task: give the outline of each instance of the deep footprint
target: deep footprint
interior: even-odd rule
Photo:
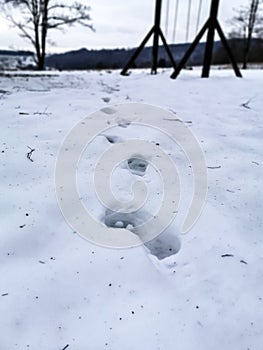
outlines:
[[[173,255],[177,254],[180,250],[181,244],[180,238],[175,234],[172,228],[168,228],[162,233],[157,237],[150,241],[144,244],[148,252],[159,260],[162,260]],[[130,213],[120,213],[108,210],[107,210],[104,217],[104,222],[106,226],[113,228],[125,228],[128,230],[132,231],[133,228],[141,225],[150,219],[150,215],[144,212]]]
[[[144,244],[145,246],[149,251],[149,253],[155,256],[160,260],[161,260],[176,254],[179,252],[181,246],[181,242],[179,237],[171,231],[173,230],[168,228],[161,234],[157,237],[151,241]]]
[[[141,158],[135,157],[131,157],[133,158],[128,159],[128,162],[127,160],[128,167],[132,174],[138,175],[139,176],[143,176],[145,173],[147,169],[148,163],[147,161]]]

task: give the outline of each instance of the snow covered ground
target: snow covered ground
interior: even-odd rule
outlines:
[[[189,350],[210,349],[261,350],[263,346],[263,255],[262,226],[263,190],[262,181],[263,153],[262,149],[263,123],[263,70],[246,71],[243,79],[236,79],[231,70],[213,71],[210,79],[199,79],[200,71],[186,71],[175,81],[170,80],[168,70],[153,77],[145,71],[134,72],[130,77],[121,77],[118,72],[34,73],[11,73],[0,78],[1,132],[0,232],[0,349],[73,350],[99,349]],[[63,140],[76,123],[99,109],[115,104],[137,102],[151,104],[173,112],[175,116],[185,122],[200,142],[206,157],[208,177],[208,193],[204,210],[196,224],[188,234],[180,236],[179,230],[182,217],[180,211],[173,227],[179,252],[159,261],[142,246],[136,248],[119,250],[100,247],[83,239],[67,225],[57,204],[54,181],[56,158]],[[101,152],[111,144],[105,136],[99,135],[84,155],[79,168],[79,185],[87,207],[99,220],[105,213],[94,199],[94,193],[88,193],[92,183],[84,161],[95,162]],[[152,130],[138,134],[158,144],[180,161],[181,157],[176,147]],[[124,185],[133,181],[137,175],[121,169],[114,184],[119,183],[120,195],[127,195]],[[191,176],[188,165],[181,166],[183,197],[187,203],[189,194],[188,187]],[[128,128],[112,130],[111,141],[125,136]],[[151,186],[151,172],[142,177]]]

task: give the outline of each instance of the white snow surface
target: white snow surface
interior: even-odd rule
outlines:
[[[129,77],[122,77],[116,72],[15,73],[0,77],[1,128],[0,133],[1,180],[0,185],[0,350],[24,349],[43,350],[99,350],[103,349],[124,350],[202,350],[206,349],[263,350],[263,244],[262,240],[263,170],[263,71],[257,70],[244,72],[244,79],[237,79],[229,70],[211,71],[211,79],[200,79],[200,70],[186,71],[175,81],[169,79],[170,72],[164,70],[154,77],[142,70],[138,70]],[[114,104],[131,102],[152,104],[171,111],[190,127],[202,146],[206,158],[209,184],[206,203],[202,215],[189,233],[180,237],[181,247],[178,253],[160,261],[143,247],[119,250],[97,246],[83,239],[68,226],[57,204],[54,181],[56,158],[62,142],[73,126],[87,116],[101,108]],[[79,185],[86,206],[97,219],[102,219],[105,213],[95,197],[90,175],[85,167],[85,159],[93,163],[110,144],[105,136],[99,135],[85,152],[79,168]],[[118,184],[116,197],[125,198],[129,197],[130,185],[138,176],[122,165],[112,187]],[[180,151],[155,131],[135,130],[138,137],[157,142],[180,163]],[[184,203],[189,199],[188,180],[191,176],[187,163],[181,169]],[[115,143],[126,137],[128,128],[117,128],[107,133]],[[155,193],[155,182],[151,182],[155,175],[149,168],[143,177]],[[170,230],[178,238],[182,217],[181,212]],[[34,150],[31,161],[27,157],[29,146]],[[150,201],[149,208],[154,208],[156,200]]]

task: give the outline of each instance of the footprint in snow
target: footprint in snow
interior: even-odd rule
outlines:
[[[150,258],[153,257],[153,261],[156,265],[157,261],[163,260],[173,256],[179,252],[181,246],[181,242],[179,237],[175,234],[173,229],[170,227],[165,230],[158,236],[152,240],[143,244]],[[150,214],[142,211],[139,211],[135,213],[121,213],[107,210],[103,219],[104,224],[108,227],[115,228],[125,228],[132,232],[133,228],[141,225],[147,221],[151,218]],[[165,267],[170,269],[174,267],[174,261],[169,261],[165,262]]]
[[[108,135],[102,134],[108,141],[108,142],[112,144],[119,143],[123,142],[123,138],[122,140],[119,136],[112,135]]]
[[[127,164],[128,164],[128,168],[132,174],[140,176],[143,176],[145,173],[147,169],[148,163],[147,161],[141,158],[138,157],[140,156],[135,156],[128,159]]]

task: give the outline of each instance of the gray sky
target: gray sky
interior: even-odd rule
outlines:
[[[96,30],[95,33],[86,28],[78,26],[67,29],[64,34],[57,31],[52,31],[50,37],[56,42],[56,46],[48,46],[48,52],[58,52],[85,47],[91,49],[125,47],[136,47],[146,34],[153,24],[154,6],[155,0],[130,0],[129,2],[124,0],[83,0],[83,2],[91,6],[91,11],[92,21]],[[31,45],[17,35],[17,29],[11,29],[7,21],[1,17],[0,28],[0,48],[31,49]],[[179,0],[179,8],[177,28],[175,42],[185,42],[186,38],[187,8],[189,0]],[[238,7],[247,3],[249,0],[221,0],[219,14],[219,18],[222,25],[227,31],[228,27],[225,22],[233,16],[233,7]],[[196,34],[196,23],[199,0],[192,0],[191,25],[189,35],[189,41],[193,40]],[[176,0],[169,0],[170,4],[169,19],[169,29],[166,36],[169,43],[172,43],[173,31],[173,22]],[[208,15],[210,6],[210,0],[203,0],[203,5],[200,25],[203,24]],[[167,0],[163,0],[162,23],[162,28],[165,33],[166,26],[166,8]]]

